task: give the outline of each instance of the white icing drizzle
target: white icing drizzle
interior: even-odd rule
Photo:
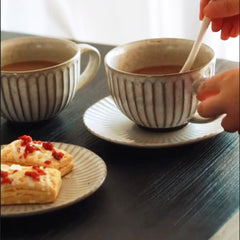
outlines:
[[[10,166],[10,169],[15,170],[22,170],[22,166],[15,164],[14,164]]]
[[[8,171],[9,167],[8,165],[2,164],[1,165],[1,170],[4,171]]]
[[[13,186],[15,186],[19,184],[20,183],[20,179],[25,178],[26,180],[27,186],[31,188],[34,188],[36,184],[37,183],[41,185],[41,189],[42,191],[46,191],[47,190],[46,186],[52,186],[52,181],[51,183],[50,178],[48,170],[43,167],[40,167],[40,169],[44,171],[47,174],[45,175],[40,175],[40,181],[38,181],[34,180],[31,176],[25,176],[25,174],[26,170],[21,166],[16,164],[10,165],[12,166],[4,165],[5,164],[1,165],[1,170],[6,171],[9,173],[8,177],[13,180],[11,184]],[[31,168],[27,171],[35,171],[35,170]],[[4,188],[6,184],[2,184],[1,187]]]
[[[15,165],[11,165],[8,170],[7,170],[9,174],[9,178],[13,180],[11,184],[12,185],[14,186],[18,184],[19,182],[19,178],[20,180],[23,176],[24,177],[25,172],[23,170],[22,172],[22,167],[19,165],[13,164]],[[15,173],[14,170],[17,170]]]
[[[40,160],[43,164],[46,160],[50,160],[54,157],[52,157],[52,152],[51,150],[47,150],[41,146],[43,145],[41,144],[31,142],[31,145],[33,145],[40,149],[38,150],[37,150],[32,153],[27,153],[29,154],[33,154],[35,155],[34,160],[35,162],[39,162]],[[11,143],[12,148],[12,152],[15,160],[22,162],[24,161],[24,156],[25,146],[21,146],[21,144],[22,140],[15,140],[15,141]],[[61,150],[62,153],[65,154],[65,151]]]
[[[28,186],[30,187],[34,187],[35,185],[35,181],[32,177],[28,176],[26,176]]]

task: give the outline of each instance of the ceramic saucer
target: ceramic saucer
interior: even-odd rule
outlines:
[[[66,207],[76,203],[86,198],[94,193],[102,184],[106,178],[107,170],[105,162],[97,155],[91,151],[83,147],[75,145],[64,143],[52,143],[57,148],[64,150],[70,153],[73,157],[73,162],[74,166],[73,170],[62,178],[62,186],[60,190],[59,195],[55,202],[51,203],[41,204],[32,204],[10,205],[1,205],[1,217],[17,217],[21,216],[34,215],[38,214],[52,211]],[[1,148],[5,146],[2,145]]]
[[[87,109],[83,116],[83,120],[86,127],[92,134],[98,137],[111,142],[130,146],[150,148],[171,147],[193,143],[210,138],[224,131],[221,125],[221,117],[209,123],[189,123],[185,126],[179,129],[166,132],[155,131],[146,129],[138,126],[130,120],[118,109],[111,96],[102,99]]]

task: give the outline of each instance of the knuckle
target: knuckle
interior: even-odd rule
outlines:
[[[227,115],[228,116],[224,117],[221,123],[221,125],[225,131],[229,132],[233,132],[237,131],[237,127],[235,125],[232,121],[230,117]]]

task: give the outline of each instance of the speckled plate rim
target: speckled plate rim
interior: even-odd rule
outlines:
[[[188,139],[188,140],[171,143],[165,142],[167,143],[158,142],[160,143],[142,142],[138,142],[128,141],[128,139],[120,139],[117,135],[114,139],[106,134],[99,133],[99,131],[97,131],[89,124],[88,120],[89,112],[93,110],[94,107],[95,112],[101,104],[106,102],[110,103],[112,108],[116,108],[114,110],[117,115],[126,121],[133,125],[134,123],[123,114],[121,112],[117,107],[114,102],[111,96],[106,96],[108,97],[103,98],[88,108],[85,112],[83,116],[83,122],[88,131],[94,135],[102,139],[116,144],[125,145],[130,147],[149,148],[170,148],[180,146],[187,145],[206,140],[215,136],[223,132],[224,131],[220,124],[222,117],[220,117],[210,123],[201,123],[202,125],[211,124],[215,124],[215,123],[219,125],[220,126],[216,127],[214,131],[209,130],[209,132],[203,136],[200,136],[193,139]],[[191,125],[195,125],[198,123],[189,123],[183,128],[187,128]],[[166,132],[153,132],[153,134],[159,134],[159,138],[161,134],[166,134]],[[109,117],[106,112],[104,117],[108,118]],[[144,129],[140,129],[139,127],[139,132],[144,131]],[[177,133],[179,130],[174,131]]]
[[[75,174],[73,170],[80,165],[82,156],[76,156],[76,153],[83,152],[83,155],[87,153],[91,158],[90,163],[96,163],[99,168],[95,168],[95,172],[99,174],[95,182],[89,186],[89,188],[84,192],[79,193],[79,197],[70,198],[64,203],[58,205],[58,197],[54,203],[40,204],[34,204],[12,205],[7,205],[1,206],[1,217],[7,217],[5,218],[14,217],[22,217],[35,215],[47,213],[54,211],[59,210],[77,203],[85,199],[91,195],[98,190],[105,180],[107,175],[107,168],[105,163],[102,158],[101,158],[96,154],[90,150],[86,148],[76,145],[65,143],[56,142],[52,142],[54,146],[64,150],[69,147],[73,150],[67,152],[73,155],[73,159],[74,169],[68,174],[62,178],[62,186],[60,190],[59,195],[64,195],[64,191],[65,191],[63,187],[64,183],[67,179],[77,177],[76,180],[81,179],[81,176]],[[19,211],[13,212],[6,211],[10,207],[15,207]],[[29,208],[30,210],[22,212],[20,211],[25,207]],[[1,145],[1,150],[4,146],[6,145]],[[34,210],[31,210],[31,207],[34,207]],[[80,170],[87,170],[85,168]],[[72,153],[75,151],[75,154]]]

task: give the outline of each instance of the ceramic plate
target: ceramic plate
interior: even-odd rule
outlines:
[[[84,114],[83,119],[85,125],[90,132],[98,137],[111,142],[130,146],[151,148],[170,147],[193,143],[210,138],[224,131],[221,125],[221,117],[209,123],[189,123],[184,127],[179,129],[166,132],[155,131],[140,127],[135,124],[124,115],[122,113],[116,106],[111,96],[104,98],[90,107]]]
[[[106,166],[103,160],[98,156],[94,153],[87,149],[79,146],[69,144],[61,143],[52,143],[57,148],[62,149],[72,154],[74,167],[72,171],[68,174],[63,177],[62,186],[59,193],[58,197],[54,203],[42,204],[11,205],[7,206],[1,206],[1,216],[6,217],[29,215],[37,214],[47,212],[65,207],[71,205],[80,201],[84,199],[96,191],[102,184],[105,179],[107,172]]]

